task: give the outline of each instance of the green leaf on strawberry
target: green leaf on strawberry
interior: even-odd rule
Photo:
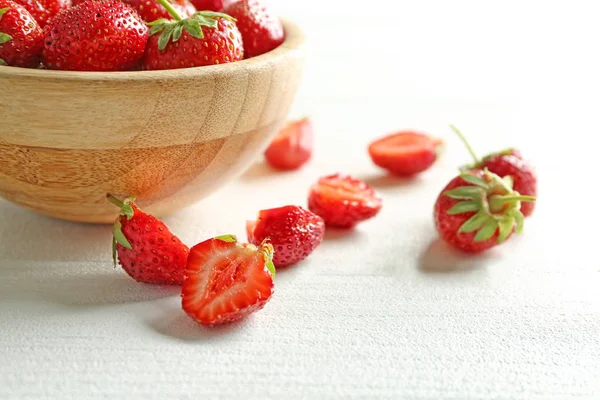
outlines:
[[[129,204],[135,201],[135,196],[129,196],[123,201],[121,201],[112,195],[108,194],[107,199],[121,209],[115,221],[113,228],[112,253],[114,264],[116,268],[116,257],[117,251],[116,247],[117,243],[128,249],[132,249],[131,245],[122,232],[122,225],[120,219],[121,216],[126,216],[127,220],[130,220],[134,215],[133,207]]]
[[[534,196],[522,196],[512,188],[512,179],[505,179],[484,169],[483,175],[479,176],[473,172],[464,172],[459,177],[471,186],[460,186],[445,192],[445,196],[458,200],[463,200],[453,205],[446,213],[451,216],[469,212],[475,213],[461,225],[458,231],[460,233],[475,233],[474,240],[480,242],[490,240],[498,230],[497,242],[501,243],[509,237],[513,229],[518,233],[522,231],[524,217],[520,210],[522,201],[532,202],[536,200]]]
[[[226,234],[228,235],[223,235],[215,237],[215,239],[221,240],[223,241],[232,243],[237,242],[237,238],[236,236],[231,234]]]
[[[161,51],[165,49],[169,42],[177,42],[180,38],[184,30],[194,37],[200,39],[205,38],[201,27],[217,28],[219,17],[232,21],[236,20],[227,14],[210,11],[198,11],[192,17],[185,19],[182,18],[167,0],[158,0],[167,10],[173,16],[173,20],[161,19],[152,22],[148,24],[151,28],[150,35],[151,36],[161,33],[158,42],[158,47]]]
[[[6,66],[7,64],[4,60],[0,58],[0,66]]]
[[[12,36],[9,35],[4,33],[0,33],[0,44],[3,44],[11,40],[12,40]]]

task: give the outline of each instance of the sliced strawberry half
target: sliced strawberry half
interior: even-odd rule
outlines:
[[[273,248],[271,244],[264,242],[257,246],[238,242],[236,237],[231,234],[210,239],[191,247],[185,271],[185,276],[182,288],[182,308],[191,317],[203,325],[212,326],[239,320],[263,308],[273,295],[275,269],[272,262]]]
[[[363,181],[348,175],[337,173],[320,178],[311,188],[308,200],[308,206],[309,210],[322,217],[328,226],[343,228],[350,228],[361,222],[371,218],[378,214],[382,206],[382,200],[373,188]]]
[[[257,221],[247,221],[246,227],[249,242],[258,245],[268,238],[275,249],[273,261],[276,268],[285,267],[298,263],[310,255],[322,242],[325,230],[325,223],[321,217],[298,206],[292,205],[258,211]]]
[[[265,157],[268,163],[276,169],[285,170],[294,170],[299,168],[303,165],[308,162],[312,154],[313,146],[313,127],[309,118],[305,118],[288,123],[280,130],[265,152]]]
[[[381,138],[374,141],[368,146],[368,151],[373,162],[378,166],[387,170],[394,175],[405,176],[409,176],[417,174],[426,170],[435,162],[440,154],[443,147],[443,141],[420,132],[410,131],[402,131]]]

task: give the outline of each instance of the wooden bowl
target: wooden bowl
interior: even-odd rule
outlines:
[[[284,122],[294,98],[303,68],[305,38],[300,28],[285,20],[286,41],[280,46],[267,54],[238,62],[207,67],[158,71],[104,73],[53,71],[0,67],[0,196],[27,209],[61,219],[95,223],[112,223],[119,210],[104,197],[108,192],[120,197],[134,194],[139,206],[159,217],[168,215],[207,196],[241,174],[267,145]]]

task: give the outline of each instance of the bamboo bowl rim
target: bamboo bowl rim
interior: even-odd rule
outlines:
[[[274,63],[291,52],[299,51],[304,45],[306,38],[300,27],[287,19],[281,19],[285,34],[284,42],[273,50],[255,57],[224,64],[165,70],[143,71],[120,71],[108,72],[92,71],[88,72],[80,71],[72,71],[33,69],[6,66],[0,67],[0,77],[17,78],[30,78],[54,80],[83,81],[137,81],[141,82],[186,79],[212,76],[216,74],[229,75],[254,67],[258,67],[267,63]]]

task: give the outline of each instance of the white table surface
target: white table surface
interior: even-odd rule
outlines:
[[[312,41],[305,79],[290,118],[308,113],[314,120],[318,143],[312,162],[296,173],[274,173],[259,162],[237,180],[213,196],[166,219],[167,224],[190,245],[217,234],[234,233],[244,238],[244,225],[259,209],[288,204],[305,204],[308,187],[319,176],[336,170],[353,174],[373,184],[385,199],[381,215],[348,233],[329,231],[323,243],[308,260],[277,275],[275,295],[264,309],[240,324],[211,330],[199,327],[182,313],[177,290],[139,285],[110,263],[110,227],[75,224],[39,216],[0,200],[0,399],[106,399],[303,398],[492,399],[600,399],[600,268],[594,247],[598,247],[597,152],[599,89],[597,43],[600,33],[592,2],[564,2],[562,7],[535,2],[430,1],[364,3],[307,1],[275,3],[277,10],[301,23]],[[446,126],[451,121],[463,129],[480,153],[514,144],[536,162],[540,177],[539,201],[533,218],[527,220],[524,234],[478,258],[458,255],[437,241],[431,215],[435,196],[468,155]],[[447,140],[447,154],[436,166],[412,182],[389,178],[370,163],[365,144],[384,133],[410,127],[426,130]]]

